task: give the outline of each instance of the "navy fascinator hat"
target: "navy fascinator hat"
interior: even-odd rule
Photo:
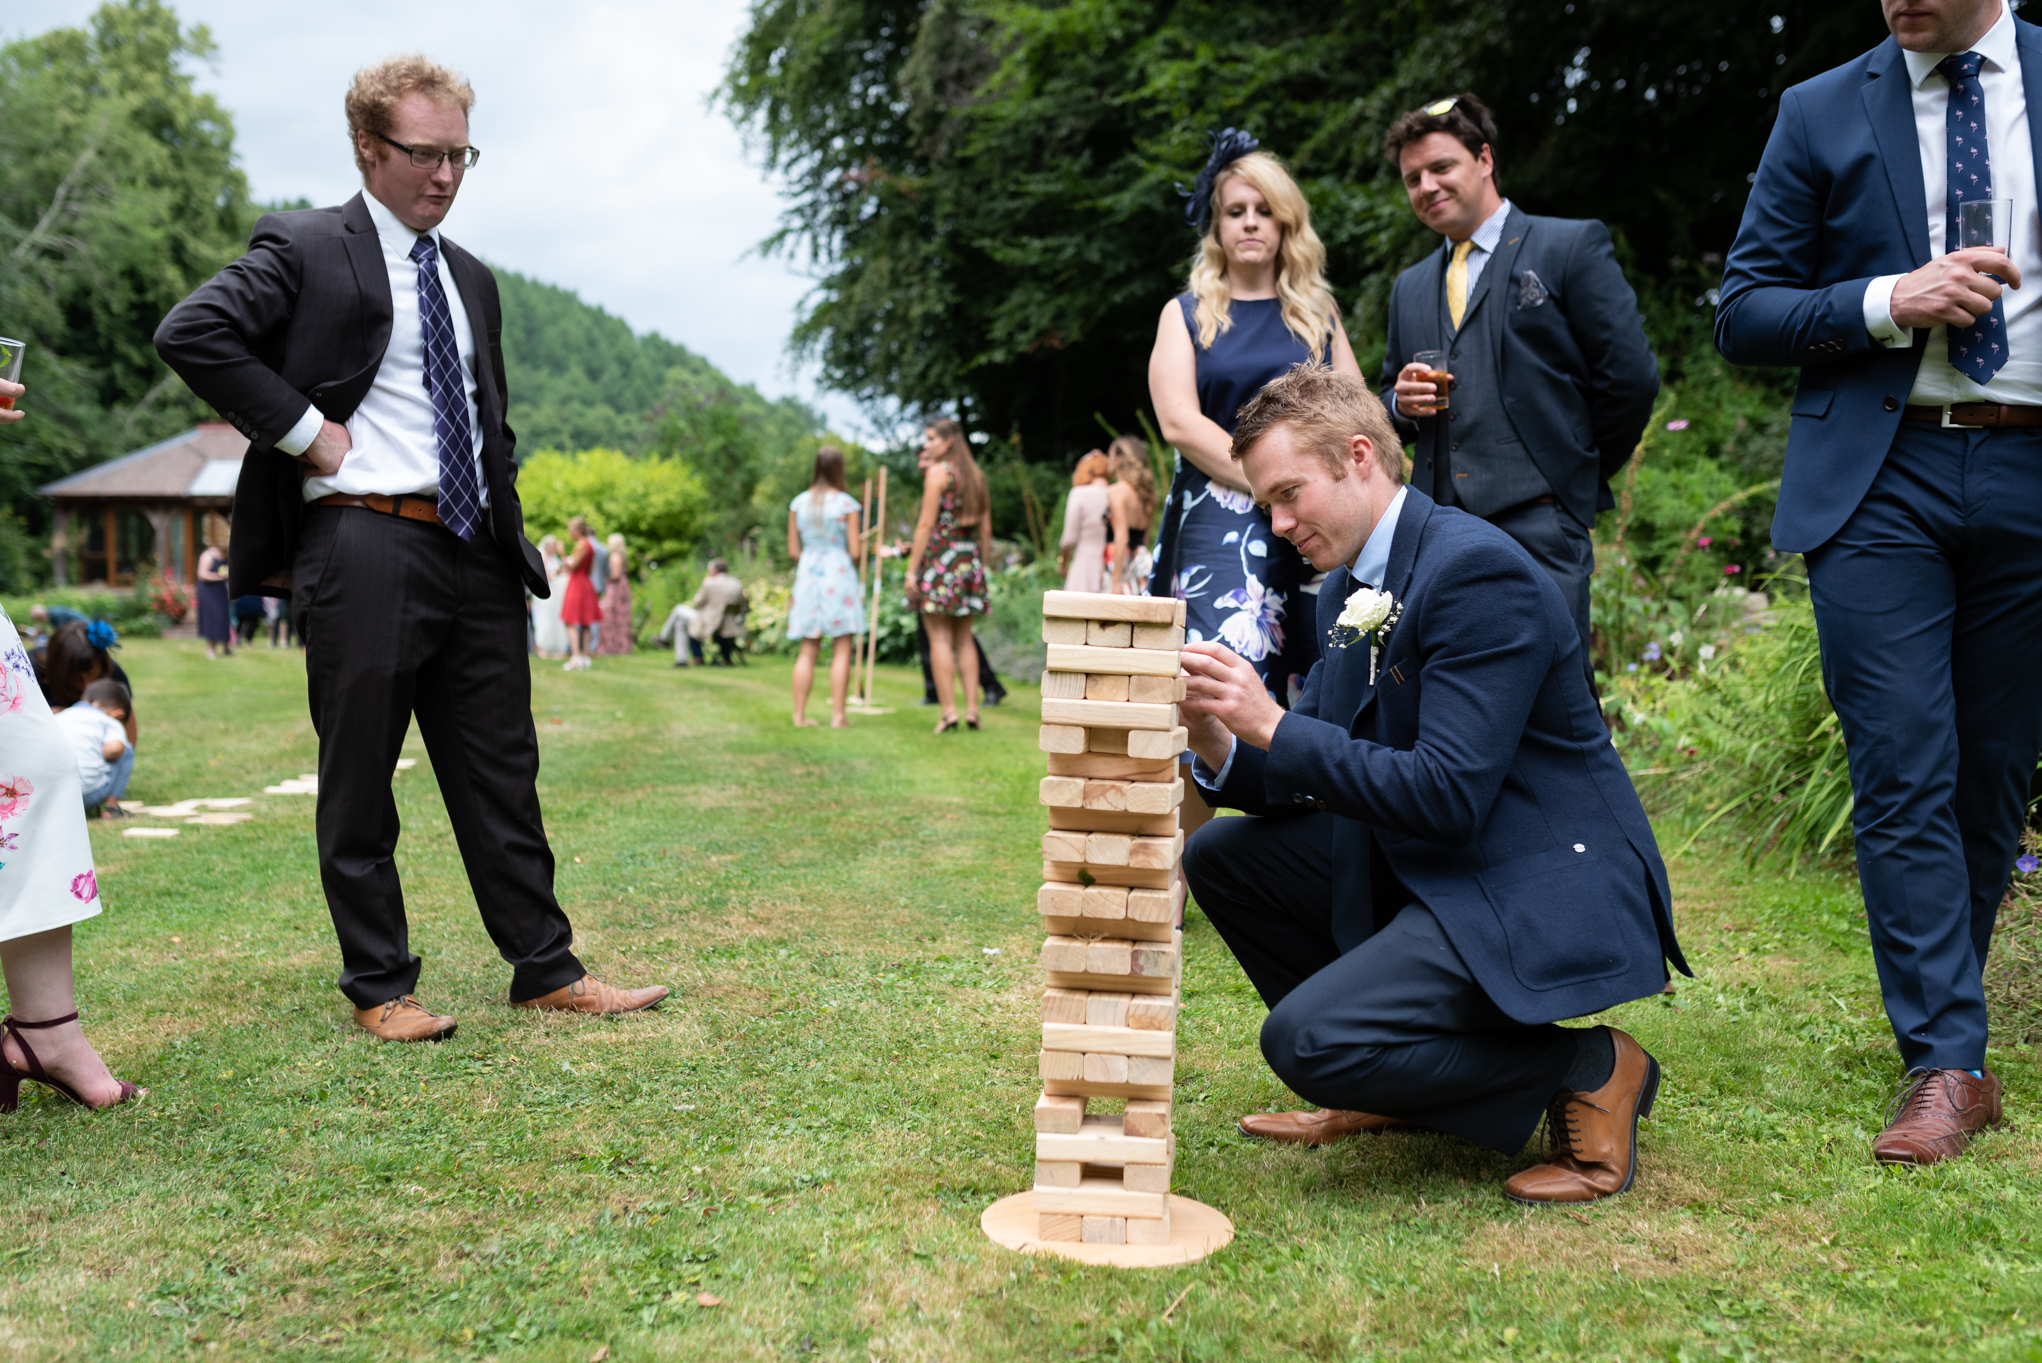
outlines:
[[[1184,211],[1186,221],[1203,233],[1210,228],[1211,201],[1214,184],[1219,174],[1235,161],[1259,148],[1259,141],[1246,131],[1229,127],[1206,135],[1211,151],[1208,161],[1189,190],[1178,184],[1178,190],[1187,200]]]

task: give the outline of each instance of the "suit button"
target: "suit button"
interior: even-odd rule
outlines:
[[[1458,443],[1453,443],[1450,448],[1450,452],[1458,452]]]
[[[1891,412],[1898,410],[1901,405],[1897,397],[1889,396],[1884,399],[1883,406],[1885,411]]]

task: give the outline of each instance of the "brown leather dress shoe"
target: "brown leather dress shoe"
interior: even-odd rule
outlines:
[[[1960,1069],[1911,1070],[1889,1113],[1887,1127],[1871,1148],[1875,1159],[1883,1164],[1928,1165],[1960,1155],[1966,1150],[1971,1133],[1999,1125],[2002,1109],[2000,1080],[1988,1069],[1980,1079]]]
[[[631,1013],[654,1007],[669,995],[670,989],[664,985],[632,990],[618,989],[588,973],[575,983],[531,999],[514,1002],[514,1008],[541,1009],[605,1015]]]
[[[371,1008],[355,1010],[355,1019],[360,1026],[381,1040],[395,1042],[443,1041],[454,1034],[457,1024],[455,1017],[435,1014],[408,993]]]
[[[1548,1108],[1547,1128],[1549,1149],[1547,1162],[1519,1172],[1506,1182],[1505,1193],[1515,1201],[1532,1205],[1590,1202],[1629,1190],[1637,1169],[1637,1122],[1650,1115],[1660,1079],[1659,1065],[1632,1037],[1618,1029],[1608,1028],[1616,1052],[1612,1076],[1598,1091],[1560,1093]]]
[[[1251,1114],[1240,1119],[1237,1127],[1244,1135],[1273,1142],[1311,1147],[1325,1146],[1358,1134],[1377,1134],[1397,1130],[1415,1129],[1411,1122],[1363,1112],[1330,1109],[1313,1112],[1292,1112],[1268,1114]]]

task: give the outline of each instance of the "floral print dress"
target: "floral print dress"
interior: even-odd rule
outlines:
[[[964,617],[984,614],[989,610],[987,580],[979,552],[975,526],[960,528],[956,521],[957,497],[955,474],[951,474],[946,484],[921,567],[918,582],[923,598],[920,613]]]
[[[10,618],[0,609],[0,940],[10,940],[69,925],[97,915],[101,910],[85,816],[79,770],[74,749],[52,715]]]

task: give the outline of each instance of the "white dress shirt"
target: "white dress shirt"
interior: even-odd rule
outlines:
[[[388,275],[393,311],[390,339],[372,387],[345,425],[353,445],[334,475],[304,479],[302,493],[307,503],[330,494],[437,495],[440,461],[433,400],[425,384],[425,353],[416,264],[409,256],[418,237],[372,194],[365,191],[362,198],[376,227]],[[483,441],[477,402],[477,349],[469,317],[450,271],[437,229],[432,230],[439,276],[450,312],[464,381],[480,505],[489,505],[480,460]],[[299,422],[275,447],[291,455],[302,453],[317,434],[323,419],[316,407],[309,407]]]
[[[1362,547],[1350,568],[1352,581],[1380,590],[1386,573],[1397,524],[1409,489],[1406,485],[1400,487]],[[1228,756],[1217,773],[1211,773],[1200,759],[1192,762],[1192,773],[1195,781],[1203,788],[1216,793],[1223,787],[1231,769],[1239,739],[1230,741]]]
[[[1507,198],[1472,234],[1473,247],[1466,262],[1467,276],[1467,299],[1472,300],[1475,295],[1476,286],[1487,263],[1497,247],[1512,205]],[[1450,255],[1455,243],[1448,237],[1447,246]]]
[[[2038,210],[2032,139],[2011,9],[2003,3],[1998,21],[1970,49],[1984,57],[1979,78],[1983,93],[1994,199],[2011,199],[2015,206],[2011,257],[2028,284],[2002,293],[2010,356],[1988,385],[1981,386],[1952,368],[1948,359],[1947,325],[1932,328],[1908,403],[1938,406],[1957,402],[1986,401],[2017,405],[2042,405],[2042,277],[2042,222]],[[1948,215],[1947,156],[1949,83],[1935,68],[1948,54],[1902,51],[1910,82],[1927,209],[1925,231],[1929,259],[1944,256]],[[1891,295],[1901,275],[1875,277],[1864,298],[1864,321],[1874,341],[1890,348],[1912,345],[1913,329],[1899,327],[1891,318]]]

